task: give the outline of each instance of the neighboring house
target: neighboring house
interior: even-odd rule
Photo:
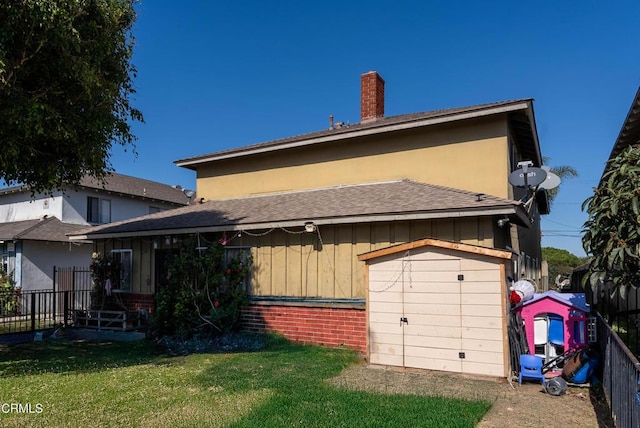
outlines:
[[[84,242],[71,242],[67,235],[91,225],[97,225],[163,211],[187,205],[190,200],[181,189],[151,181],[114,173],[108,176],[104,184],[88,178],[83,180],[77,189],[32,196],[31,192],[27,187],[21,186],[0,189],[0,255],[3,269],[11,274],[16,285],[24,290],[52,289],[53,284],[54,266],[69,267],[73,266],[86,267],[91,263],[92,246]]]
[[[640,144],[640,88],[639,88],[632,102],[631,106],[610,154],[609,161],[621,152],[628,147]],[[606,166],[603,172],[603,176],[606,171]]]
[[[523,203],[530,195],[508,183],[508,176],[525,159],[540,167],[542,161],[531,99],[525,99],[388,117],[384,117],[384,81],[375,71],[361,75],[361,124],[332,124],[327,130],[180,160],[175,164],[196,171],[199,204],[77,232],[73,239],[92,239],[100,252],[132,250],[132,293],[141,298],[156,291],[164,257],[184,235],[197,235],[205,244],[227,237],[229,250],[251,252],[254,264],[249,291],[252,303],[243,313],[246,329],[276,330],[295,340],[353,347],[370,356],[383,354],[388,343],[372,337],[367,307],[373,289],[368,272],[377,257],[397,257],[392,269],[374,291],[389,290],[405,279],[414,252],[430,257],[446,257],[449,268],[464,259],[461,269],[488,269],[490,274],[456,274],[452,283],[460,300],[462,276],[493,283],[485,288],[491,295],[491,320],[485,328],[497,330],[491,336],[500,357],[506,350],[507,277],[541,278],[540,215],[548,211],[543,192],[530,204]],[[467,322],[481,321],[484,301],[480,291],[464,298],[479,298],[473,319],[467,319],[452,305],[446,323],[456,316],[461,330]],[[506,356],[497,365],[467,364],[467,371],[507,375]],[[394,326],[402,326],[402,297],[387,319]],[[466,371],[460,366],[429,365],[423,357],[414,367]],[[462,352],[458,340],[447,352],[473,359],[474,351]],[[425,269],[438,269],[439,264],[425,263]],[[496,354],[483,354],[482,359],[494,359]],[[397,245],[409,245],[397,254]],[[472,346],[483,347],[475,338]],[[427,337],[420,346],[429,347]],[[480,256],[480,262],[466,262]]]

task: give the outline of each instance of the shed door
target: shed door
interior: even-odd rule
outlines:
[[[462,360],[459,353],[463,351],[462,338],[461,283],[458,279],[460,272],[460,259],[445,259],[441,260],[419,260],[411,262],[411,279],[404,284],[404,312],[407,323],[403,326],[404,346],[404,366],[456,372],[462,372]]]
[[[497,265],[474,257],[460,258],[453,254],[429,251],[414,255],[385,259],[370,264],[369,305],[370,358],[372,363],[466,373],[472,373],[504,376],[504,354],[500,272]]]

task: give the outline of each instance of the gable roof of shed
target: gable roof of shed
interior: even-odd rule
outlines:
[[[430,247],[445,249],[464,252],[479,255],[510,260],[514,256],[512,252],[456,242],[447,241],[430,238],[426,238],[406,243],[400,244],[364,253],[358,256],[359,261],[366,261],[389,255],[401,253],[415,249]]]
[[[305,222],[312,221],[318,225],[366,222],[500,215],[512,216],[513,221],[527,222],[527,217],[520,202],[462,190],[404,180],[390,182],[350,185],[222,200],[212,200],[204,203],[94,227],[74,233],[74,239],[85,237],[90,239],[97,238],[150,235],[159,234],[204,232],[209,231],[248,230],[303,226]]]
[[[174,162],[177,166],[193,169],[198,165],[206,163],[255,154],[306,146],[358,137],[432,125],[474,118],[506,113],[514,133],[517,137],[516,142],[520,144],[519,150],[525,158],[533,161],[535,165],[540,165],[542,161],[533,111],[533,100],[529,98],[489,103],[463,107],[437,110],[378,118],[376,121],[349,125],[339,128],[320,131],[211,153],[178,160]]]

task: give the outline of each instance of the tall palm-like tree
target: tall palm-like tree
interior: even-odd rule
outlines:
[[[550,167],[550,172],[560,177],[561,181],[565,181],[564,180],[578,177],[579,175],[576,169],[570,166],[564,165],[556,166]],[[550,206],[558,193],[559,187],[555,187],[557,188],[547,190],[547,193]],[[552,160],[548,157],[543,156],[543,163],[547,164]]]

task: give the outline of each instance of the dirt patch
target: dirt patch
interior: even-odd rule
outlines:
[[[461,375],[450,373],[369,366],[363,364],[346,369],[339,376],[328,380],[334,385],[348,389],[371,391],[393,394],[410,394],[490,401],[493,406],[477,426],[478,428],[527,427],[556,426],[590,428],[614,428],[606,406],[593,391],[587,388],[570,387],[565,395],[553,396],[546,393],[540,384],[532,383],[519,384],[491,378]]]

